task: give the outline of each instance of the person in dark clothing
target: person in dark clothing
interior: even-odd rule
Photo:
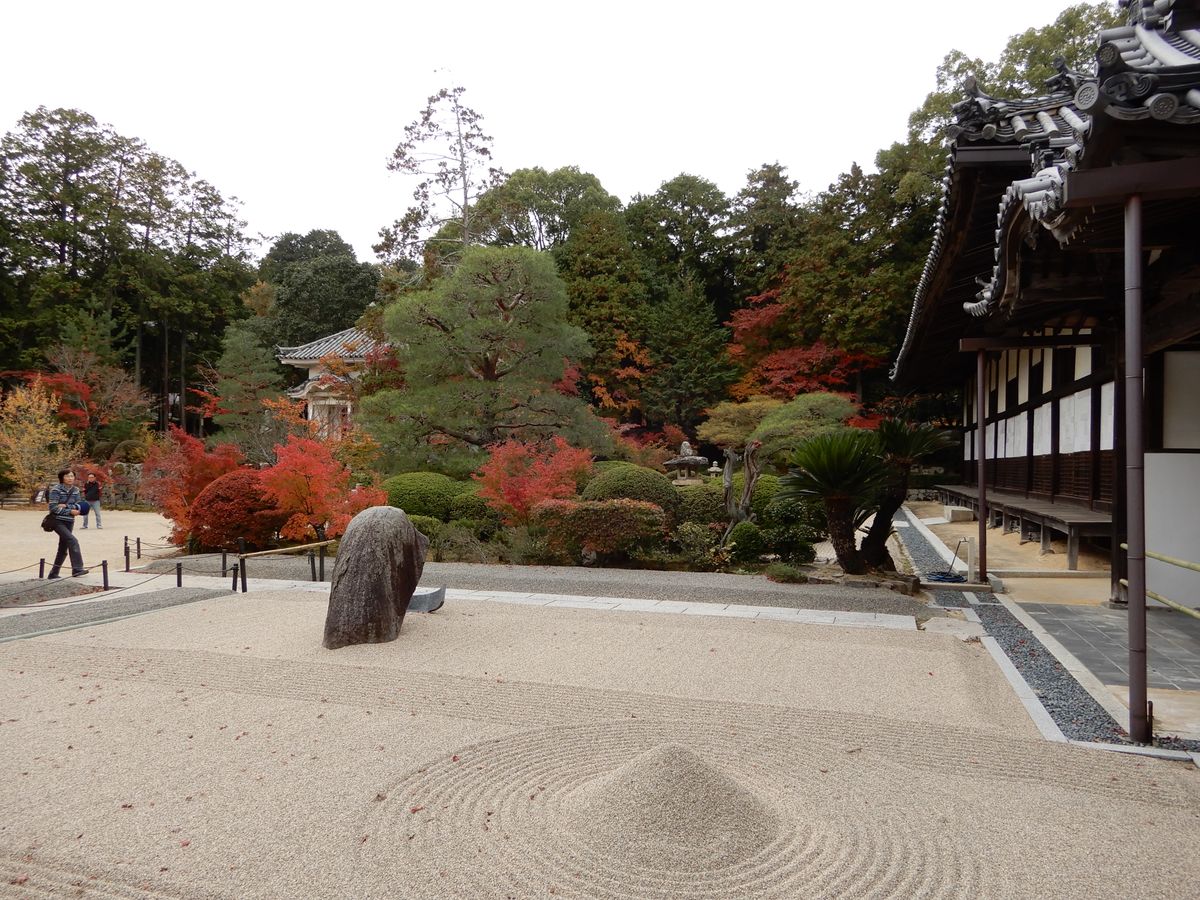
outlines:
[[[72,577],[86,574],[88,570],[84,566],[80,546],[77,539],[73,534],[74,517],[80,515],[83,501],[79,490],[75,485],[75,474],[69,468],[58,472],[58,484],[49,489],[48,506],[50,514],[54,516],[54,530],[60,539],[53,564],[47,577],[51,579],[59,578],[60,568],[69,553],[72,569]]]
[[[101,494],[102,488],[94,473],[88,473],[83,490],[83,499],[87,501],[90,508],[82,514],[82,529],[89,529],[88,516],[90,512],[95,514],[96,529],[101,529]]]

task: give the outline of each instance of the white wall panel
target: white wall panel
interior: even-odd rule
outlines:
[[[1027,443],[1027,419],[1028,413],[1022,412],[1010,420],[1008,437],[1009,457],[1022,457],[1026,455]]]
[[[1197,391],[1200,381],[1200,352],[1176,352],[1165,353],[1164,376],[1163,443],[1165,449],[1200,449],[1200,402]]]
[[[1043,394],[1049,393],[1053,387],[1053,355],[1050,351],[1046,351],[1043,358],[1044,362],[1042,376],[1042,388]]]
[[[1114,416],[1115,390],[1113,382],[1109,382],[1101,386],[1101,415],[1100,450],[1112,450],[1115,446],[1115,423]]]
[[[1200,453],[1147,453],[1145,459],[1146,495],[1146,549],[1193,562],[1200,562],[1200,529],[1196,528],[1196,511],[1200,504]],[[1177,602],[1195,608],[1200,606],[1200,574],[1147,558],[1147,588]]]
[[[1056,401],[1059,406],[1059,449],[1061,453],[1069,453],[1074,444],[1074,425],[1075,421],[1074,410],[1074,396],[1067,396]]]
[[[1018,370],[1018,402],[1023,403],[1027,402],[1029,398],[1029,378],[1030,352],[1026,350],[1022,350],[1019,355]]]
[[[1091,374],[1092,368],[1092,347],[1077,347],[1075,350],[1075,359],[1074,376],[1076,380],[1084,378]]]
[[[1062,452],[1074,452],[1087,451],[1091,449],[1091,390],[1085,390],[1075,393],[1074,398],[1074,417],[1073,442],[1068,448],[1065,444]]]
[[[1048,403],[1034,409],[1034,455],[1046,455],[1050,453],[1052,444],[1051,433],[1051,408]]]

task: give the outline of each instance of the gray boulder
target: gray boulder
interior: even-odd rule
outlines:
[[[396,638],[422,573],[429,538],[418,532],[403,510],[382,506],[367,509],[352,518],[341,540],[334,568],[323,642],[326,648],[335,649],[352,644],[388,642]]]

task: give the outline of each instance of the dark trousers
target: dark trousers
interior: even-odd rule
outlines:
[[[82,574],[84,570],[82,555],[78,540],[73,534],[74,519],[66,520],[56,517],[54,521],[54,531],[59,535],[59,543],[52,567],[48,575],[57,577],[61,566],[69,553],[72,569],[72,574]]]

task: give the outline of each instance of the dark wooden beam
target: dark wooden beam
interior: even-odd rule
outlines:
[[[972,338],[962,338],[959,342],[959,352],[976,352],[980,350],[999,350],[1046,347],[1093,346],[1108,343],[1113,338],[1104,331],[1096,331],[1085,335],[1045,335]]]
[[[1010,164],[1016,166],[1022,166],[1032,169],[1031,155],[1029,150],[1011,146],[976,146],[964,145],[956,148],[954,152],[954,166],[970,166],[1004,164]]]
[[[1074,208],[1123,203],[1127,197],[1137,195],[1145,199],[1200,196],[1200,158],[1184,158],[1166,161],[1107,167],[1088,171],[1069,173],[1064,184],[1063,207]]]

